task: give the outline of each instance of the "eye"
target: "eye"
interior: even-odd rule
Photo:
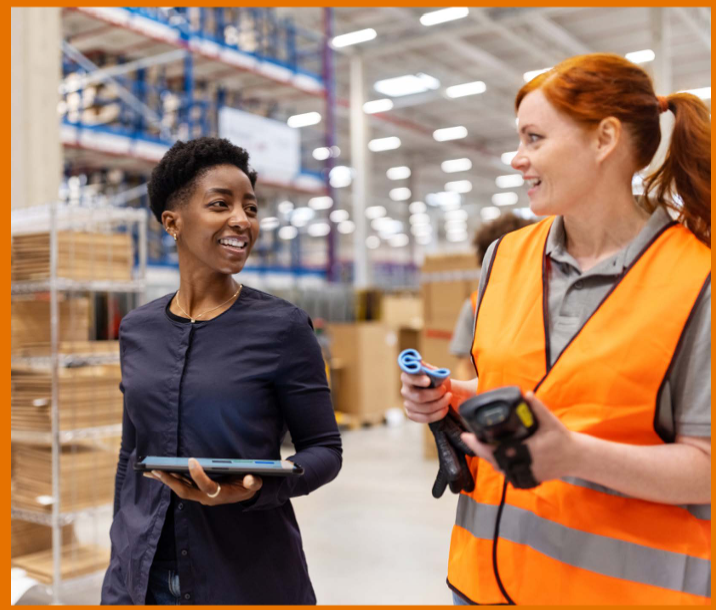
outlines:
[[[528,133],[526,134],[528,142],[533,143],[541,139],[543,137],[539,135],[534,133]]]
[[[218,201],[214,201],[209,204],[210,207],[220,207],[222,206],[227,207],[227,203],[222,200],[216,200]]]
[[[255,204],[249,204],[245,206],[245,209],[247,214],[256,215],[258,212],[258,206]]]

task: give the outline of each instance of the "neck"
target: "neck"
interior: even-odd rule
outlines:
[[[649,217],[649,213],[639,207],[634,198],[629,183],[628,188],[624,187],[616,191],[612,188],[610,193],[596,193],[581,202],[578,208],[563,217],[566,236],[566,249],[580,264],[582,272],[619,251],[628,245],[645,225]]]
[[[236,292],[239,286],[234,280],[232,276],[227,274],[215,274],[207,275],[205,271],[192,273],[180,269],[180,277],[179,298],[181,307],[190,315],[199,315],[201,312],[216,306],[231,298]]]

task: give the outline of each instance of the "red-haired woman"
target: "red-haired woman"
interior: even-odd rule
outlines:
[[[428,390],[426,377],[403,375],[403,394],[408,415],[418,422],[437,421],[469,396],[505,386],[520,386],[538,421],[540,429],[525,442],[531,466],[522,448],[500,461],[509,472],[503,473],[491,448],[467,433],[462,438],[479,457],[467,459],[476,483],[473,492],[460,494],[447,577],[457,603],[502,604],[710,604],[710,421],[711,371],[710,112],[698,98],[682,92],[659,98],[644,70],[616,55],[594,54],[568,59],[525,85],[516,97],[520,146],[512,164],[527,180],[532,212],[546,219],[499,239],[487,253],[479,288],[480,296],[472,351],[478,379]],[[676,116],[669,150],[661,167],[646,179],[644,196],[637,199],[632,195],[632,176],[651,162],[661,141],[659,115],[670,111]]]

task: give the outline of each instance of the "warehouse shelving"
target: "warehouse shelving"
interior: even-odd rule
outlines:
[[[75,7],[63,11],[65,30],[61,116],[61,137],[66,153],[66,172],[93,172],[93,168],[118,167],[145,181],[153,164],[159,161],[175,140],[218,134],[218,117],[221,109],[237,109],[283,122],[291,111],[292,99],[326,98],[326,119],[323,126],[301,129],[300,169],[296,174],[259,169],[261,196],[277,202],[288,197],[303,200],[332,193],[327,179],[330,162],[316,161],[310,151],[332,142],[333,120],[332,69],[326,69],[332,50],[327,44],[327,34],[296,27],[290,19],[279,18],[276,9],[243,7],[221,8],[177,8]],[[151,228],[152,262],[175,264],[173,245]],[[327,277],[333,273],[335,242],[329,235]],[[141,205],[147,206],[147,196],[141,196]],[[262,258],[260,246],[255,253]]]
[[[65,339],[60,327],[61,303],[66,303],[70,313],[79,293],[86,303],[96,294],[133,294],[141,303],[145,286],[147,210],[93,205],[76,206],[56,203],[11,212],[13,251],[11,292],[14,300],[38,305],[38,310],[49,312],[49,321],[27,318],[26,327],[18,326],[18,333],[28,332],[42,340],[38,343],[22,334],[23,340],[13,345],[12,366],[12,384],[19,384],[30,375],[30,385],[13,385],[20,415],[19,424],[11,426],[12,455],[25,456],[25,467],[32,462],[38,468],[35,478],[23,483],[24,487],[13,484],[11,518],[50,527],[52,531],[52,549],[12,558],[17,565],[49,581],[53,602],[58,604],[73,582],[84,582],[88,571],[104,570],[109,554],[101,546],[81,540],[63,541],[63,527],[70,524],[83,524],[109,512],[109,485],[99,490],[94,486],[82,491],[83,470],[69,476],[59,468],[62,460],[79,459],[92,469],[116,464],[115,447],[121,434],[121,410],[116,407],[120,389],[113,389],[110,396],[92,385],[91,395],[79,398],[73,381],[69,392],[60,394],[60,384],[65,374],[86,371],[89,379],[94,380],[95,371],[111,366],[118,368],[119,358],[115,342],[78,340],[71,334]],[[45,464],[49,464],[51,495],[34,497],[35,489],[45,486]],[[117,264],[129,278],[123,280],[102,278],[103,272],[116,278]],[[45,412],[35,419],[34,410],[49,408],[49,430],[45,428]],[[114,249],[113,240],[106,236],[122,235],[123,249]],[[115,387],[114,382],[116,371],[104,379],[105,387]],[[102,460],[87,451],[102,450]],[[60,419],[61,401],[67,419]],[[47,277],[17,278],[46,273]],[[37,335],[49,326],[49,336]],[[73,426],[77,418],[85,425]],[[13,462],[19,473],[18,456]],[[76,411],[84,403],[84,411]]]

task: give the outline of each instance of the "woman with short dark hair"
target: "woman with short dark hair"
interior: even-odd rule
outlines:
[[[300,533],[289,498],[309,493],[335,478],[341,466],[341,447],[320,350],[307,314],[286,301],[237,283],[234,278],[243,268],[259,233],[255,172],[250,170],[248,153],[224,139],[204,138],[174,144],[153,171],[149,191],[152,211],[178,245],[180,289],[128,313],[119,327],[124,409],[122,439],[116,481],[111,560],[102,589],[103,604],[314,604],[316,600],[309,578]],[[192,484],[181,477],[156,471],[142,477],[132,469],[140,455],[280,460],[280,445],[288,430],[297,452],[289,459],[303,468],[304,476],[287,478],[248,476],[217,482],[209,478],[195,460],[189,459]]]

